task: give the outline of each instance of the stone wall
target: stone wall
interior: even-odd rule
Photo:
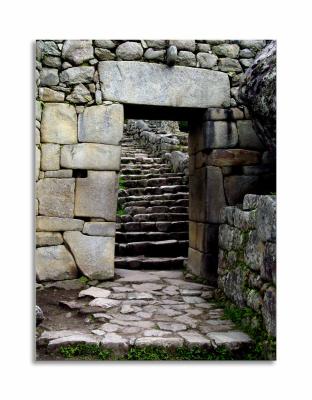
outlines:
[[[115,224],[117,201],[117,186],[120,161],[120,140],[122,136],[124,114],[127,104],[149,105],[205,109],[209,107],[235,107],[239,104],[238,93],[239,82],[243,72],[250,64],[258,51],[265,46],[266,40],[245,41],[169,40],[37,40],[36,47],[35,92],[36,96],[35,163],[36,193],[36,262],[37,276],[40,281],[70,279],[82,273],[93,279],[105,279],[113,277]],[[226,177],[229,161],[220,168],[220,158],[231,158],[234,166],[241,165],[242,153],[229,153],[227,149],[224,155],[213,153],[209,158],[207,170],[219,171]],[[243,163],[248,178],[244,177],[247,186],[261,170],[254,167],[260,156],[254,154],[251,162]],[[238,198],[233,187],[241,182],[241,178],[230,177],[225,185],[231,195],[229,205]],[[251,121],[240,126],[243,131],[252,132]],[[222,121],[212,122],[222,133]],[[217,155],[219,166],[214,165]],[[171,68],[166,65],[178,65]],[[240,138],[246,137],[241,133]]]
[[[219,230],[219,249],[218,276],[218,286],[229,299],[240,307],[250,307],[257,313],[269,334],[275,336],[276,332],[276,219],[276,197],[268,195],[245,195],[242,207],[225,207],[221,213],[221,224]]]
[[[231,109],[213,108],[208,108],[205,113],[202,122],[196,120],[190,128],[189,143],[189,179],[190,195],[189,199],[190,239],[188,259],[188,267],[191,272],[197,275],[206,277],[212,284],[216,283],[217,276],[218,242],[218,229],[220,221],[220,211],[225,205],[233,206],[243,202],[244,195],[248,193],[259,194],[267,194],[275,191],[275,176],[274,165],[255,133],[248,111],[245,107],[236,107]]]

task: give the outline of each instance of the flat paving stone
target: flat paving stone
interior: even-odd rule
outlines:
[[[111,293],[111,291],[102,288],[94,287],[90,287],[90,288],[83,290],[79,293],[78,297],[91,296],[89,297],[100,298],[107,298]]]
[[[93,286],[83,290],[78,285],[74,295],[71,290],[48,288],[40,288],[40,295],[46,291],[52,291],[56,293],[63,293],[62,298],[54,303],[59,307],[57,323],[48,317],[43,322],[45,330],[37,339],[40,349],[46,346],[47,354],[62,346],[82,343],[97,344],[118,354],[123,354],[132,346],[178,347],[184,345],[189,347],[196,346],[212,347],[225,346],[234,351],[251,343],[249,336],[237,330],[232,322],[223,318],[223,310],[209,298],[205,299],[202,293],[212,293],[211,288],[202,284],[185,281],[181,271],[149,271],[116,269],[117,280],[104,282],[94,282]]]
[[[168,348],[169,347],[175,347],[173,348],[179,347],[183,345],[183,339],[181,338],[173,337],[175,338],[165,337],[144,337],[142,338],[137,338],[135,342],[135,346],[140,347],[151,346]]]
[[[160,329],[170,331],[176,332],[184,330],[188,329],[187,328],[187,326],[183,324],[179,323],[174,323],[158,322],[157,324]]]

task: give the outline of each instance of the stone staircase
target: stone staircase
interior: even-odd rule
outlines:
[[[115,267],[130,269],[181,269],[187,256],[188,246],[188,177],[181,173],[173,173],[169,165],[164,163],[161,158],[154,158],[134,140],[132,136],[125,133],[122,142],[122,150],[118,207],[115,258]]]

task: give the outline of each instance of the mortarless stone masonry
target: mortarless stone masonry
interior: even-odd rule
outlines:
[[[114,239],[111,232],[93,230],[85,226],[95,214],[105,222],[115,222],[117,199],[117,176],[120,166],[120,141],[122,134],[124,113],[128,103],[157,106],[167,106],[166,110],[181,107],[192,107],[202,112],[203,118],[194,117],[190,124],[189,147],[189,168],[191,193],[199,177],[205,172],[206,188],[215,189],[215,194],[204,193],[200,205],[194,195],[190,205],[192,220],[197,226],[195,230],[215,244],[219,208],[241,202],[247,192],[257,192],[263,183],[270,179],[269,164],[262,165],[263,147],[255,136],[248,111],[241,103],[237,93],[241,77],[256,54],[266,45],[266,41],[223,41],[193,40],[122,41],[118,40],[37,40],[36,52],[36,199],[37,230],[53,234],[39,234],[37,255],[40,262],[37,266],[38,280],[60,280],[77,275],[77,268],[83,273],[107,279],[113,277],[114,263],[113,251]],[[215,278],[217,254],[210,249],[209,244],[203,247],[198,245],[189,248],[189,266],[198,274]],[[187,173],[187,159],[185,153],[176,149],[176,154],[168,155],[176,143],[163,137],[161,150],[171,163]],[[98,198],[110,205],[107,209],[94,211],[91,203]],[[94,176],[103,177],[110,185],[104,191],[94,183]],[[110,253],[103,256],[98,247],[101,242],[106,243]],[[85,269],[85,262],[88,258],[93,261],[94,274]],[[140,138],[150,143],[152,134],[140,131]],[[140,87],[134,85],[139,71],[143,71],[144,82],[140,81]],[[264,298],[264,303],[269,305],[273,295],[271,291]],[[170,45],[173,50],[169,68],[167,51]],[[89,206],[87,199],[86,187],[92,187]],[[113,80],[108,79],[108,73],[112,74]],[[124,94],[120,91],[123,87],[127,89]],[[66,236],[66,248],[62,243]],[[63,255],[65,261],[60,269]],[[198,82],[204,83],[198,88]],[[201,89],[209,82],[205,90]]]

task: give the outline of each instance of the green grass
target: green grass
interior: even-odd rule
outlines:
[[[121,216],[126,215],[126,210],[125,212],[124,208],[120,207],[122,208],[118,208],[117,211],[117,216]]]
[[[234,360],[235,356],[225,347],[220,347],[217,349],[211,349],[199,347],[193,347],[191,348],[184,346],[173,349],[164,348],[152,346],[148,346],[141,348],[132,347],[123,355],[115,355],[112,351],[98,345],[82,344],[76,344],[78,345],[63,346],[59,349],[59,353],[64,359],[75,360],[108,360],[131,361],[139,360],[148,361],[173,361],[196,360]]]
[[[89,280],[86,276],[81,276],[79,279],[79,281],[83,284],[87,284]]]
[[[125,178],[123,177],[119,177],[119,190],[125,190],[126,188],[125,184],[126,182]]]

